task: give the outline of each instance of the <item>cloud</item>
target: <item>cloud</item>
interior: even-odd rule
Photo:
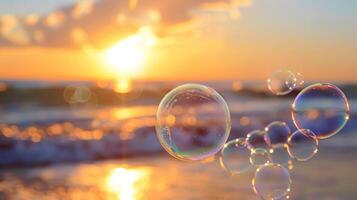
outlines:
[[[87,15],[91,13],[93,8],[93,2],[90,0],[81,0],[83,1],[79,1],[74,7],[71,14],[74,19],[78,19],[82,17],[83,16]]]
[[[29,38],[27,32],[24,28],[24,27],[20,25],[18,18],[17,18],[13,16],[5,15],[7,16],[2,16],[0,17],[1,27],[0,32],[2,36],[1,40],[2,39],[7,41],[11,44],[12,43],[18,44],[25,45],[29,43]]]
[[[0,46],[43,46],[61,48],[79,48],[83,45],[91,45],[98,48],[102,48],[107,47],[118,40],[137,31],[140,27],[147,26],[155,27],[158,32],[165,33],[166,29],[182,24],[187,23],[197,18],[194,13],[195,10],[226,10],[234,16],[239,16],[237,13],[237,7],[249,4],[251,0],[196,0],[192,1],[178,0],[106,0],[97,1],[87,0],[83,0],[72,6],[63,7],[45,16],[41,16],[34,14],[19,17],[15,16],[0,16]]]

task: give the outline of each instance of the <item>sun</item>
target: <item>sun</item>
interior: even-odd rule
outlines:
[[[105,58],[108,64],[113,71],[118,75],[122,77],[131,77],[135,75],[143,69],[147,55],[156,44],[158,40],[156,36],[149,27],[142,27],[136,34],[132,35],[125,39],[120,41],[105,51]]]

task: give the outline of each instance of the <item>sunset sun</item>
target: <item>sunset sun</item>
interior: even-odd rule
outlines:
[[[125,77],[132,76],[138,73],[144,66],[147,55],[157,42],[157,38],[150,28],[146,27],[143,27],[135,34],[125,39],[118,42],[107,50],[105,52],[105,57],[106,61],[110,67],[113,72]]]

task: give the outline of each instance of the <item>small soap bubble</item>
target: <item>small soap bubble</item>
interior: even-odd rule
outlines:
[[[295,81],[296,79],[294,75],[291,71],[287,70],[281,70],[273,72],[267,80],[269,90],[274,94],[277,95],[285,95],[293,91],[296,85]]]
[[[252,182],[253,184],[253,188],[256,194],[262,199],[271,200],[286,199],[289,194],[291,190],[291,180],[290,175],[287,169],[282,166],[278,164],[274,164],[270,163],[260,167],[256,170],[254,178]]]
[[[92,93],[90,89],[88,87],[84,86],[68,86],[70,87],[66,87],[64,91],[64,98],[67,103],[72,104],[82,103],[82,104],[87,102],[91,99],[92,95]]]
[[[251,153],[247,146],[246,139],[244,138],[237,138],[226,143],[221,151],[220,161],[221,165],[224,169],[232,174],[239,174],[245,172],[250,169],[252,165],[250,162],[250,153]]]
[[[265,140],[268,141],[269,141],[269,145],[273,147],[275,146],[279,146],[284,145],[287,141],[291,133],[289,126],[288,127],[287,123],[279,121],[276,121],[271,123],[265,128],[266,134],[267,132],[266,136],[270,139]]]
[[[306,161],[312,158],[318,151],[318,141],[316,135],[310,130],[304,129],[300,129],[302,130],[298,130],[291,135],[288,140],[288,152],[291,157],[294,158],[299,161]]]
[[[264,131],[260,130],[253,130],[247,134],[247,141],[248,147],[252,150],[258,148],[262,148],[268,150],[269,148],[268,144],[270,143],[269,138],[265,135],[268,134]]]
[[[264,165],[272,161],[271,160],[269,153],[266,149],[258,148],[255,149],[251,151],[250,161],[252,165],[259,166]]]
[[[162,100],[157,111],[157,119],[156,130],[159,141],[166,151],[176,158],[183,160],[190,161],[202,160],[212,156],[221,150],[228,138],[231,126],[230,112],[226,103],[222,96],[213,89],[199,84],[186,84],[178,87],[169,92]]]
[[[295,86],[295,87],[299,87],[303,86],[303,85],[305,82],[303,75],[299,72],[295,72],[297,73],[294,73],[295,79],[294,78]]]
[[[292,105],[292,116],[294,123],[298,129],[309,129],[316,135],[318,139],[325,139],[330,137],[336,134],[344,127],[347,122],[349,118],[349,104],[347,99],[345,95],[337,86],[327,83],[319,83],[310,86],[301,91],[297,96],[294,101]]]
[[[272,162],[278,164],[285,166],[289,163],[290,159],[290,156],[288,152],[287,146],[286,144],[282,144],[284,145],[276,146],[272,147],[269,151],[271,159]]]

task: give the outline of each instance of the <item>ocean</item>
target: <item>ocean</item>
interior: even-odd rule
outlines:
[[[252,189],[253,170],[239,176],[231,176],[223,170],[219,164],[217,156],[203,162],[191,163],[176,160],[168,155],[161,146],[155,134],[156,112],[160,100],[168,90],[179,83],[159,83],[133,84],[135,89],[129,94],[114,94],[107,90],[100,89],[94,82],[67,82],[53,83],[30,81],[26,82],[4,81],[8,85],[7,90],[0,93],[0,199],[175,199],[258,199]],[[357,148],[356,121],[357,102],[353,94],[346,93],[350,98],[350,120],[342,131],[332,138],[320,141],[319,152],[312,160],[305,162],[296,162],[291,172],[294,184],[290,199],[354,199],[353,187],[357,182],[353,166],[356,164],[355,153]],[[244,83],[246,89],[232,87],[238,83],[225,81],[204,83],[218,90],[228,103],[231,112],[232,124],[230,139],[246,136],[248,132],[257,129],[262,129],[272,121],[285,121],[292,130],[296,129],[292,121],[290,107],[297,92],[282,98],[278,98],[267,94],[261,84],[253,83]],[[66,101],[65,90],[71,87],[88,88],[79,95],[84,103],[73,103]]]

